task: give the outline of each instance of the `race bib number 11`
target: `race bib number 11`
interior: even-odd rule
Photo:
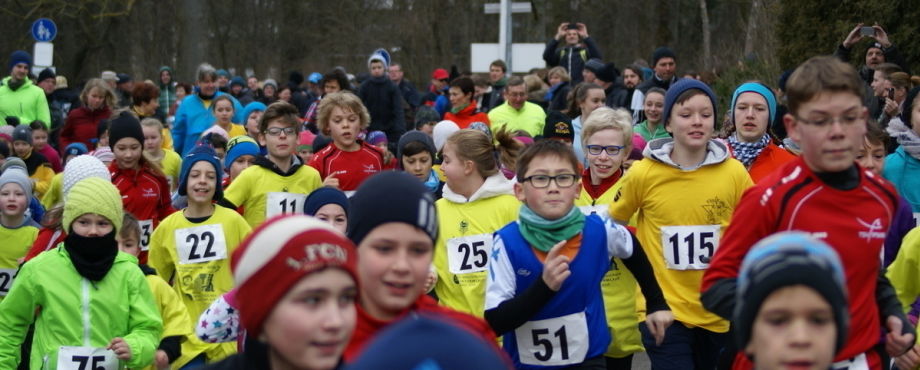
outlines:
[[[270,218],[277,215],[298,213],[303,211],[304,203],[308,195],[296,193],[276,192],[269,192],[266,197],[266,218]]]
[[[114,352],[103,348],[61,346],[58,352],[57,370],[115,370],[119,368],[119,362]]]
[[[702,270],[707,268],[719,244],[720,232],[720,225],[696,225],[692,226],[661,226],[661,241],[666,262],[669,269],[678,270]]]

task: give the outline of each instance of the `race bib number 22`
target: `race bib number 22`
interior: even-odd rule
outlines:
[[[175,231],[175,237],[176,251],[180,264],[191,264],[219,260],[227,259],[227,247],[223,230],[221,224],[213,224],[187,228],[179,229]]]

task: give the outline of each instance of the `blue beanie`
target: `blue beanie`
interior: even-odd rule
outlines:
[[[13,67],[20,63],[24,63],[31,67],[32,65],[32,58],[30,54],[25,51],[21,50],[17,50],[11,54],[8,67],[8,71],[12,71]]]
[[[243,110],[242,115],[243,125],[245,125],[248,120],[249,115],[253,112],[258,111],[263,111],[263,112],[267,109],[266,105],[260,102],[254,101],[246,105]]]
[[[260,154],[259,147],[255,140],[245,135],[241,135],[233,138],[227,143],[227,149],[224,161],[224,167],[229,170],[233,162],[242,155],[251,155],[257,158]]]
[[[222,183],[223,171],[220,165],[220,160],[217,156],[213,148],[208,144],[200,142],[183,158],[179,180],[178,195],[187,196],[188,175],[191,169],[196,162],[203,161],[207,161],[215,167],[216,175],[215,193],[213,199],[217,200],[222,198]]]
[[[310,83],[317,84],[322,80],[323,76],[321,73],[317,72],[313,72],[309,75],[308,80]]]
[[[730,107],[732,111],[730,115],[732,124],[736,123],[733,112],[738,98],[742,93],[749,92],[754,92],[764,97],[767,103],[769,113],[768,126],[773,122],[776,114],[776,100],[774,94],[769,88],[762,84],[757,82],[750,82],[740,85],[733,94]]]
[[[684,78],[676,81],[666,92],[662,119],[662,123],[667,126],[671,111],[679,96],[688,90],[695,89],[702,91],[708,96],[711,101],[713,108],[714,117],[718,117],[717,110],[717,100],[715,95],[709,86],[702,82],[694,79]],[[718,119],[716,119],[717,123],[718,125]]]
[[[244,86],[245,86],[245,82],[241,76],[234,76],[234,77],[230,79],[230,84],[229,84],[231,87],[235,85]]]
[[[80,142],[75,142],[66,146],[64,153],[64,157],[71,156],[83,155],[88,153],[88,148],[84,143]]]
[[[319,209],[328,204],[336,204],[342,207],[347,217],[348,211],[348,199],[345,193],[335,188],[329,187],[320,187],[309,194],[305,201],[304,208],[304,213],[309,216],[314,216]]]
[[[350,211],[348,215],[347,235],[357,246],[375,227],[392,222],[403,223],[414,226],[428,235],[433,242],[437,240],[438,232],[437,214],[432,193],[415,177],[405,172],[389,171],[384,171],[367,178],[358,188],[356,192],[350,199]]]

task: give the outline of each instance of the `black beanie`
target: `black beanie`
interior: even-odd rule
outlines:
[[[118,141],[124,138],[136,138],[142,146],[144,143],[144,135],[140,124],[137,118],[128,112],[123,112],[117,117],[109,120],[109,126],[108,130],[109,134],[109,145],[114,148]]]
[[[900,117],[902,122],[908,127],[913,128],[913,124],[911,120],[914,102],[920,93],[920,86],[915,87],[909,91],[906,98],[904,102],[904,106],[901,112]]]
[[[433,139],[429,135],[417,130],[413,130],[407,132],[401,136],[397,144],[397,160],[400,168],[402,165],[403,150],[407,144],[414,142],[421,142],[434,160],[436,151]]]
[[[361,241],[375,228],[380,225],[392,222],[405,223],[416,227],[424,232],[431,238],[432,242],[436,241],[438,232],[437,216],[432,193],[415,177],[404,172],[390,171],[385,171],[372,176],[362,183],[350,200],[347,235],[356,245],[360,245]]]
[[[837,254],[831,247],[803,232],[781,232],[764,239],[753,246],[744,259],[738,276],[736,302],[732,326],[735,331],[738,348],[744,350],[751,338],[753,325],[764,300],[773,292],[784,287],[799,285],[807,286],[822,296],[832,309],[837,330],[836,348],[838,352],[846,341],[849,319],[847,294],[842,264]]]
[[[604,65],[601,69],[595,72],[596,78],[602,81],[610,83],[615,82],[616,78],[619,77],[620,73],[618,69],[615,66],[613,62],[604,64]]]
[[[37,82],[41,82],[47,79],[52,79],[56,78],[56,76],[54,72],[49,68],[44,68],[39,74],[36,80]]]
[[[660,59],[667,57],[677,60],[675,53],[669,48],[663,46],[658,48],[653,52],[652,57],[652,61],[651,66],[654,67]]]

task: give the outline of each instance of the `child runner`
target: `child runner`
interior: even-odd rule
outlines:
[[[246,105],[241,116],[245,118],[245,124],[246,134],[256,140],[259,136],[259,124],[262,115],[267,108],[265,104],[255,101],[253,101]]]
[[[164,138],[162,130],[162,123],[155,118],[146,118],[140,121],[144,135],[144,152],[161,168],[169,183],[172,191],[176,189],[178,182],[179,172],[181,165],[181,157],[173,150],[163,148],[162,143]]]
[[[666,91],[664,89],[653,87],[646,92],[643,106],[646,119],[635,126],[635,132],[639,134],[647,142],[654,139],[665,138],[669,138],[670,135],[661,123]]]
[[[409,131],[402,136],[399,141],[397,147],[397,160],[401,169],[417,178],[424,183],[427,189],[428,188],[438,200],[441,196],[441,190],[444,184],[439,178],[437,173],[433,168],[433,164],[436,152],[433,141],[430,136],[420,131]]]
[[[513,195],[514,182],[507,179],[499,170],[496,151],[506,150],[503,146],[495,147],[487,135],[477,130],[465,129],[450,135],[442,151],[443,162],[441,169],[446,177],[442,198],[435,203],[438,211],[439,236],[435,245],[434,264],[438,277],[434,290],[441,304],[459,311],[482,317],[485,297],[485,284],[492,246],[492,234],[503,226],[515,220],[520,203]],[[503,129],[499,142],[514,142]]]
[[[45,209],[49,210],[63,200],[62,191],[63,171],[55,174],[52,179],[48,190],[41,199],[41,203]],[[65,166],[72,159],[82,155],[87,154],[88,150],[86,146],[82,143],[72,143],[66,147],[63,153]]]
[[[900,119],[895,118],[890,121],[888,127],[889,134],[898,141],[899,147],[887,157],[887,164],[883,173],[885,178],[892,182],[895,187],[911,205],[915,222],[920,223],[920,171],[920,87],[916,87],[909,92],[904,103]]]
[[[661,124],[674,138],[653,139],[646,147],[643,160],[633,164],[611,206],[611,217],[624,224],[637,213],[637,235],[651,262],[669,305],[674,311],[676,323],[669,328],[665,342],[655,343],[648,327],[640,325],[644,344],[654,368],[671,369],[713,368],[727,338],[729,322],[704,309],[699,300],[699,290],[702,276],[714,252],[719,248],[720,238],[742,193],[753,184],[742,163],[731,158],[726,144],[712,139],[715,127],[716,99],[709,87],[697,80],[683,79],[673,84],[667,92]]]
[[[222,175],[222,168],[212,149],[206,145],[199,145],[192,149],[183,161],[178,193],[188,197],[188,206],[164,219],[152,235],[149,263],[164,279],[172,282],[173,288],[182,299],[183,305],[189,316],[195,318],[220,296],[233,288],[229,257],[251,230],[245,219],[234,211],[214,204],[214,201],[222,197],[220,182]],[[235,352],[235,347],[231,344],[206,346],[208,361],[218,360]],[[183,343],[183,353],[202,347],[201,343],[196,340]]]
[[[20,125],[15,128],[12,135],[13,141],[12,143],[14,155],[22,160],[26,164],[26,168],[30,178],[34,183],[33,191],[36,197],[40,199],[50,186],[54,173],[48,160],[41,154],[34,150],[32,143],[32,132],[28,125]]]
[[[573,142],[578,143],[582,142],[581,133],[583,123],[595,109],[604,106],[605,102],[605,92],[603,88],[598,85],[591,83],[583,83],[576,86],[572,92],[568,110],[566,112],[568,116],[572,118],[571,125],[574,131]],[[586,164],[583,148],[579,145],[574,147],[576,156],[582,164]]]
[[[147,263],[147,251],[152,233],[162,219],[176,211],[171,207],[170,187],[159,166],[143,153],[144,134],[139,122],[132,114],[125,112],[114,118],[110,122],[109,135],[115,157],[115,161],[108,166],[112,176],[112,182],[121,192],[125,210],[138,218],[142,230],[140,262]]]
[[[478,335],[486,341],[494,341],[495,335],[483,320],[442,306],[430,297],[424,294],[426,282],[429,278],[435,241],[438,233],[437,214],[432,196],[418,180],[403,172],[389,171],[374,176],[365,181],[350,201],[348,236],[358,247],[358,274],[361,286],[358,298],[358,320],[355,333],[345,351],[345,361],[352,361],[377,334],[391,324],[408,315],[428,315],[453,322]]]
[[[383,153],[377,148],[358,138],[359,133],[368,127],[370,120],[369,114],[359,98],[348,91],[325,95],[320,104],[317,123],[321,134],[332,137],[332,144],[315,153],[308,165],[318,170],[323,179],[324,185],[336,187],[350,195],[354,192],[364,179],[383,170],[385,165]]]
[[[239,136],[227,142],[227,153],[224,159],[224,166],[225,174],[222,185],[225,188],[244,170],[255,163],[256,158],[260,156],[259,147],[255,140],[247,136]]]
[[[901,310],[892,287],[880,268],[882,247],[898,203],[897,194],[890,183],[853,163],[856,152],[863,143],[868,112],[862,103],[864,91],[863,83],[853,67],[832,57],[815,57],[798,66],[786,84],[789,112],[783,119],[789,136],[801,146],[802,154],[745,193],[704,278],[701,299],[710,311],[726,318],[732,316],[739,268],[744,257],[755,242],[777,231],[798,230],[820,237],[837,251],[843,263],[846,278],[852,329],[845,345],[837,355],[834,368],[882,369],[883,359],[875,348],[884,329],[886,353],[896,357],[910,349],[914,341],[913,329]],[[750,362],[741,355],[735,357],[735,368],[751,368]]]
[[[845,287],[843,267],[837,254],[831,247],[805,233],[799,232],[781,232],[758,242],[744,260],[739,274],[737,304],[733,321],[737,347],[742,348],[758,369],[800,368],[805,369],[830,369],[834,356],[844,345],[848,331],[847,295]]]
[[[313,143],[316,137],[317,136],[308,130],[302,130],[299,135],[297,150],[297,154],[300,159],[302,163],[309,163],[309,162],[313,155]]]
[[[76,184],[66,197],[63,219],[68,231],[67,239],[54,250],[39,256],[22,266],[10,292],[0,304],[0,368],[14,369],[19,362],[20,349],[30,324],[36,324],[28,368],[69,368],[92,367],[109,369],[146,366],[154,360],[154,354],[162,329],[162,323],[149,288],[134,257],[118,252],[116,236],[122,224],[123,210],[119,192],[112,183],[96,178],[87,178]],[[36,317],[35,312],[40,306],[41,314]]]
[[[485,317],[495,332],[503,336],[503,346],[518,369],[569,368],[607,368],[604,357],[611,340],[600,288],[602,279],[617,256],[637,276],[647,300],[647,321],[657,343],[665,339],[665,331],[674,319],[656,282],[649,262],[639,244],[625,227],[596,215],[585,216],[573,205],[581,187],[578,180],[579,163],[570,147],[557,140],[543,140],[525,149],[518,162],[515,195],[524,204],[519,207],[519,218],[498,231],[494,238],[488,277],[485,305]],[[627,325],[635,325],[636,316],[626,318]]]
[[[574,204],[586,215],[596,214],[603,218],[609,216],[609,206],[622,183],[618,182],[625,172],[623,164],[632,146],[632,115],[626,110],[602,107],[595,110],[584,123],[582,131],[582,145],[585,149],[588,166],[581,174],[581,192]],[[601,283],[607,320],[613,340],[605,353],[608,368],[619,369],[630,368],[633,353],[643,350],[641,336],[636,323],[637,314],[636,297],[636,280],[630,271],[619,267],[624,265],[619,258],[614,258],[610,268]]]
[[[265,219],[281,214],[298,213],[302,211],[304,202],[308,194],[322,185],[319,173],[312,167],[301,164],[295,157],[295,148],[299,126],[297,107],[287,103],[279,102],[270,105],[261,118],[260,127],[259,142],[268,148],[268,155],[256,158],[255,165],[248,168],[237,176],[224,193],[224,203],[230,210],[242,206],[244,210],[243,215],[251,227],[259,226]]]
[[[0,240],[3,240],[3,245],[0,249],[0,301],[6,296],[13,284],[19,265],[19,261],[28,251],[37,237],[39,230],[39,225],[33,220],[25,215],[32,192],[32,184],[24,170],[19,167],[10,167],[0,175],[0,218]]]
[[[748,170],[755,183],[766,177],[775,170],[786,163],[795,159],[795,155],[776,145],[772,134],[769,129],[770,123],[772,123],[776,114],[776,99],[771,90],[763,84],[756,82],[749,82],[741,85],[733,92],[730,116],[734,132],[726,139],[732,156],[742,162]]]
[[[233,138],[237,136],[246,135],[248,130],[242,125],[232,123],[235,113],[234,101],[230,95],[222,95],[215,98],[214,99],[211,106],[211,112],[215,119],[214,125],[218,126],[227,132],[229,138]]]
[[[249,334],[246,351],[228,358],[206,369],[335,369],[341,364],[343,352],[356,326],[356,309],[355,300],[358,295],[356,263],[357,256],[354,245],[332,226],[313,218],[301,215],[290,215],[269,220],[253,232],[233,255],[233,271],[238,290],[239,313],[242,324]]]
[[[315,217],[320,220],[327,222],[342,233],[347,232],[348,202],[348,198],[343,192],[337,189],[328,187],[318,188],[308,196],[305,202],[304,211],[306,215]]]
[[[384,170],[388,170],[396,168],[397,163],[393,153],[389,149],[389,143],[386,134],[382,131],[369,131],[367,135],[365,142],[377,148],[384,155]]]
[[[43,155],[47,159],[51,166],[52,170],[56,173],[62,172],[63,168],[61,159],[56,149],[51,146],[48,142],[49,138],[49,131],[47,126],[41,121],[34,121],[29,124],[29,127],[32,131],[32,136],[33,150]]]
[[[189,348],[182,350],[182,344],[192,332],[192,326],[187,312],[179,297],[166,282],[158,275],[156,271],[145,264],[139,264],[152,293],[159,313],[163,323],[163,331],[155,355],[153,364],[147,367],[152,370],[172,367],[181,368],[198,354],[201,350],[190,353]],[[122,227],[117,238],[119,251],[137,257],[140,253],[139,243],[141,232],[137,219],[129,213],[125,213]]]

